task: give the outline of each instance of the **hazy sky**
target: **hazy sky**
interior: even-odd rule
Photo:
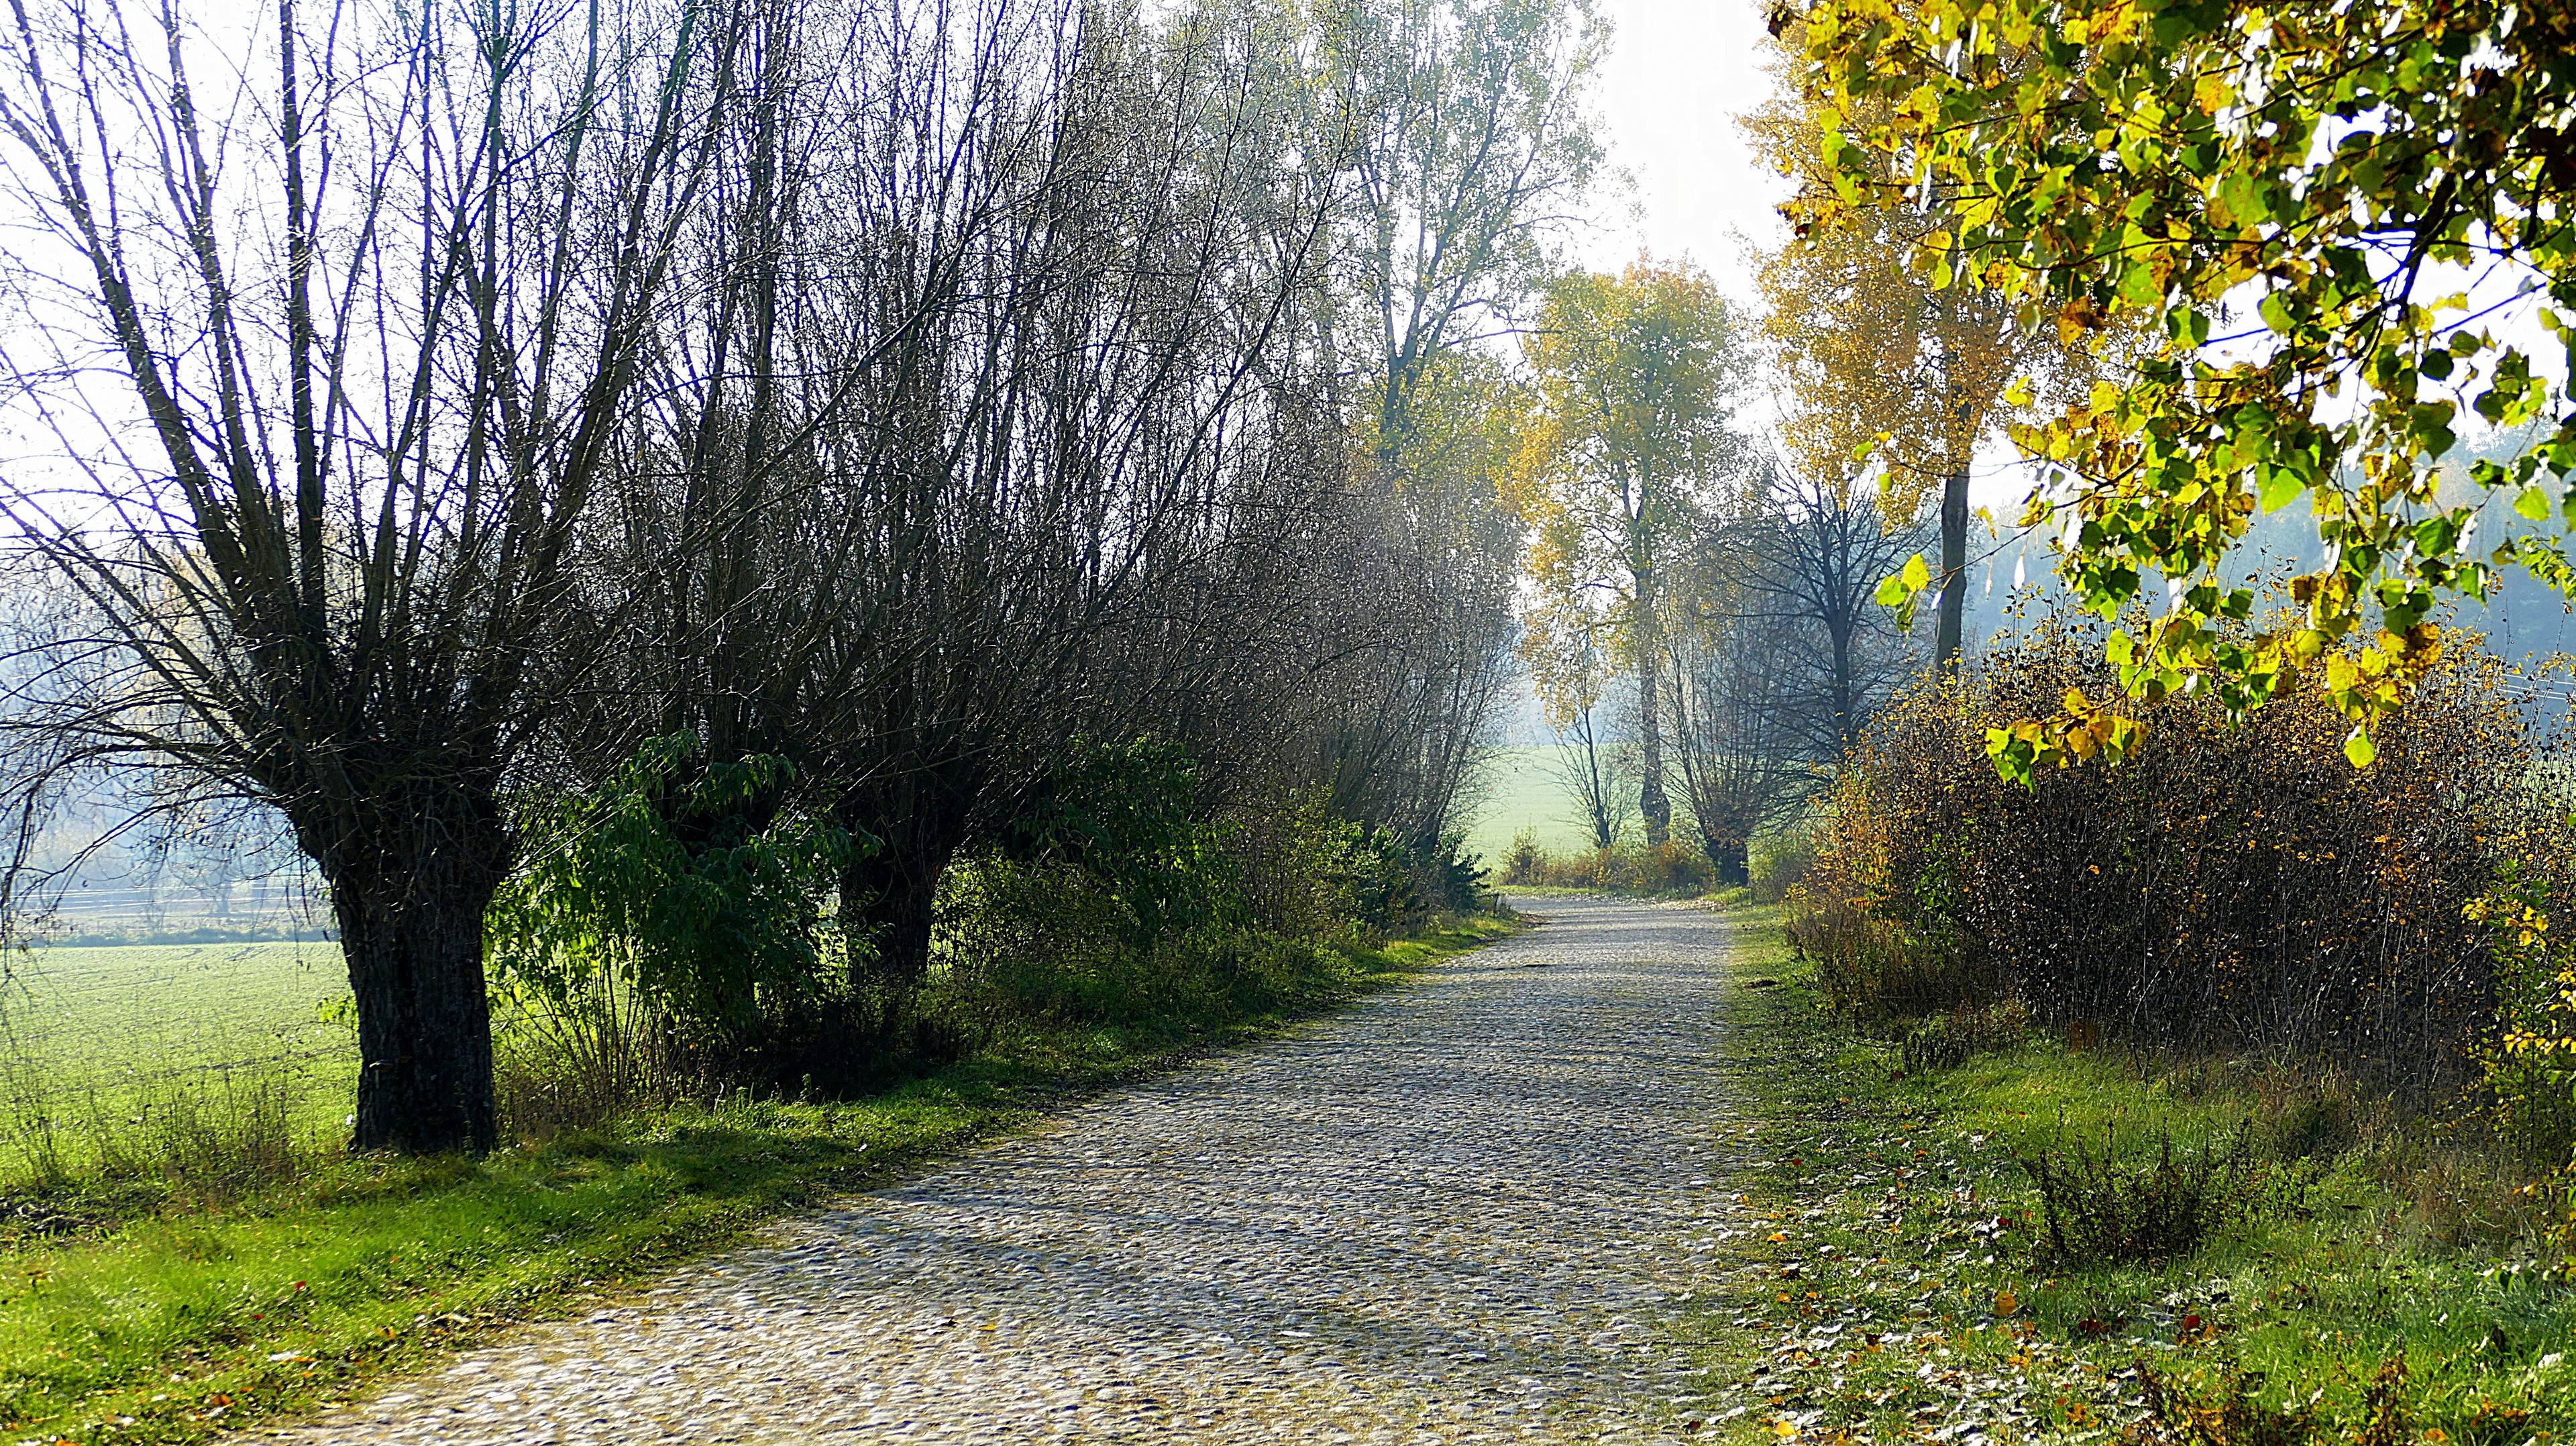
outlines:
[[[1764,15],[1757,0],[1601,0],[1601,11],[1613,26],[1612,45],[1599,91],[1599,107],[1611,144],[1613,161],[1631,175],[1636,216],[1622,215],[1617,205],[1604,206],[1599,226],[1581,250],[1588,263],[1606,270],[1632,260],[1641,246],[1663,259],[1688,253],[1735,299],[1750,301],[1752,287],[1742,254],[1747,242],[1771,244],[1780,225],[1773,208],[1785,194],[1786,182],[1753,162],[1734,123],[1735,116],[1754,107],[1768,91],[1769,79],[1759,67]]]

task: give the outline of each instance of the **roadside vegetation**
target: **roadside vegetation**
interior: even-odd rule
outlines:
[[[2568,1212],[2576,1105],[2571,1103],[2567,817],[2559,751],[2514,702],[2508,670],[2459,635],[2405,710],[2378,727],[2374,766],[2356,771],[2343,754],[2348,724],[2322,693],[2291,692],[2239,723],[2205,698],[2178,696],[2140,712],[2150,742],[2118,767],[2047,769],[2025,783],[1998,776],[1987,741],[2051,699],[2112,689],[2077,625],[2055,620],[1993,650],[1955,682],[1922,683],[1880,714],[1829,796],[1812,866],[1778,911],[1748,916],[1740,1063],[1758,1107],[1755,1184],[1736,1205],[1734,1285],[1708,1318],[1751,1333],[1719,1347],[1751,1420],[1790,1432],[1928,1435],[1944,1428],[2087,1433],[2216,1446],[2256,1443],[2563,1440],[2575,1427],[2576,1241]]]
[[[1925,1024],[1836,1013],[1816,961],[1793,949],[1787,908],[1738,910],[1729,1056],[1747,1103],[1741,1178],[1711,1224],[1718,1285],[1697,1307],[1698,1333],[1717,1388],[1711,1414],[1737,1439],[2163,1441],[2208,1446],[2350,1442],[2555,1443],[2576,1432],[2576,1286],[2557,1273],[2546,1233],[2488,1147],[2456,1122],[2395,1109],[2340,1076],[2293,1060],[2155,1049],[2055,1027],[2012,1008]]]
[[[0,1259],[0,1430],[45,1441],[183,1440],[336,1399],[371,1377],[417,1364],[504,1324],[574,1308],[655,1267],[735,1239],[781,1212],[884,1180],[1080,1093],[1170,1067],[1214,1047],[1271,1033],[1511,930],[1509,919],[1405,911],[1373,921],[1356,913],[1352,876],[1312,877],[1295,934],[1250,925],[1136,946],[1068,907],[1033,918],[994,898],[1010,886],[989,876],[954,891],[938,969],[908,1014],[923,1053],[876,1061],[876,1085],[783,1091],[692,1064],[672,1032],[617,975],[598,976],[547,1004],[522,998],[497,1028],[504,1147],[478,1157],[349,1156],[342,1120],[318,1124],[295,1106],[323,1101],[280,1061],[235,1067],[228,1085],[159,1098],[118,1088],[119,1069],[100,1068],[88,1093],[63,1075],[52,1153],[26,1150],[28,1116],[16,1101]],[[991,932],[1035,928],[1046,937],[992,952]],[[342,1027],[336,1056],[342,1086],[356,1050]],[[1049,898],[1079,897],[1074,880],[1055,880]]]

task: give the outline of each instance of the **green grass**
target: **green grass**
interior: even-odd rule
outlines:
[[[1483,774],[1468,833],[1468,851],[1481,855],[1488,867],[1498,869],[1518,832],[1534,828],[1544,849],[1557,855],[1589,852],[1589,834],[1580,821],[1578,805],[1561,782],[1554,762],[1565,750],[1557,745],[1499,749]]]
[[[356,1078],[355,1040],[344,1013],[350,992],[338,948],[328,942],[37,948],[11,956],[0,994],[0,1184],[57,1171],[86,1173],[115,1142],[116,1128],[184,1100],[248,1083],[281,1093],[299,1134],[337,1134]],[[48,1148],[62,1156],[47,1168],[30,1156]]]
[[[2313,1401],[2314,1428],[2273,1441],[2351,1441],[2363,1428],[2370,1383],[2402,1358],[2404,1439],[2509,1446],[2576,1439],[2576,1289],[2520,1263],[2511,1242],[2453,1246],[2412,1197],[2386,1151],[2358,1147],[2317,1161],[2307,1194],[2224,1231],[2191,1257],[2150,1264],[2041,1265],[2034,1190],[2014,1157],[2119,1126],[2132,1136],[2163,1128],[2185,1142],[2227,1135],[2258,1114],[2263,1100],[2231,1073],[2036,1039],[1952,1068],[1900,1077],[1898,1049],[1829,1019],[1781,939],[1777,910],[1740,910],[1728,1060],[1748,1110],[1740,1142],[1749,1159],[1716,1237],[1722,1283],[1698,1303],[1697,1330],[1734,1436],[1919,1438],[1965,1421],[1999,1437],[2112,1440],[2142,1413],[2142,1369],[2215,1402],[2223,1382],[2241,1382],[2266,1409]],[[2207,1446],[2255,1438],[2240,1430]]]
[[[1513,924],[1483,919],[1375,950],[1358,951],[1282,1009],[1252,1019],[1160,1019],[1122,1028],[1062,1027],[1021,1031],[983,1055],[875,1098],[843,1105],[745,1101],[681,1110],[478,1160],[341,1160],[293,1184],[207,1209],[179,1202],[66,1238],[0,1244],[0,1430],[10,1439],[178,1442],[335,1400],[366,1380],[483,1336],[502,1323],[564,1312],[672,1259],[727,1243],[785,1210],[891,1178],[974,1139],[1018,1126],[1068,1095],[1132,1079],[1218,1045],[1259,1036],[1511,932]]]

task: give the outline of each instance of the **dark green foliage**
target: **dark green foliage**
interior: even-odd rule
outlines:
[[[986,853],[957,868],[942,896],[939,918],[943,974],[934,1003],[988,1031],[1033,1018],[1112,1025],[1146,1017],[1223,1018],[1271,1010],[1287,999],[1329,990],[1334,944],[1420,919],[1420,862],[1386,833],[1334,817],[1320,796],[1280,800],[1266,807],[1205,817],[1197,811],[1198,777],[1186,757],[1166,744],[1077,745],[1015,837],[1013,848]]]
[[[1158,940],[1216,927],[1240,927],[1245,921],[1241,892],[1234,882],[1234,861],[1222,849],[1223,835],[1201,818],[1197,771],[1178,747],[1149,738],[1114,744],[1077,740],[1042,786],[998,856],[1043,870],[1069,870],[1100,893],[1100,902],[1116,915],[1114,928],[1131,948],[1151,948]]]
[[[529,811],[522,864],[496,897],[487,934],[496,976],[561,1002],[592,977],[612,972],[633,985],[658,1017],[692,1044],[736,1052],[762,1048],[785,1018],[805,1016],[828,987],[819,903],[854,841],[827,823],[786,805],[794,766],[769,755],[710,762],[692,734],[653,739],[597,788],[548,800]]]
[[[1466,836],[1458,831],[1444,835],[1436,848],[1417,851],[1413,860],[1414,894],[1418,905],[1431,911],[1462,914],[1479,910],[1489,898],[1483,882],[1489,876],[1481,856],[1465,852]]]
[[[2037,1190],[2041,1215],[2040,1255],[2055,1268],[2173,1259],[2194,1253],[2218,1231],[2258,1208],[2257,1166],[2248,1129],[2180,1151],[2170,1131],[2158,1130],[2148,1148],[2123,1150],[2115,1134],[2107,1134],[2098,1151],[2079,1140],[2017,1157]]]

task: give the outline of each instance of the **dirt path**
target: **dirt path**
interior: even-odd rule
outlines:
[[[1718,1123],[1714,1036],[1722,925],[1707,914],[1612,901],[1550,899],[1544,928],[1452,961],[1295,1039],[1244,1051],[1078,1108],[1041,1132],[986,1148],[910,1183],[783,1227],[775,1243],[685,1269],[634,1303],[525,1335],[280,1438],[304,1442],[1489,1442],[1640,1442],[1690,1438],[1692,1376],[1662,1327],[1669,1302],[1692,1286]]]

